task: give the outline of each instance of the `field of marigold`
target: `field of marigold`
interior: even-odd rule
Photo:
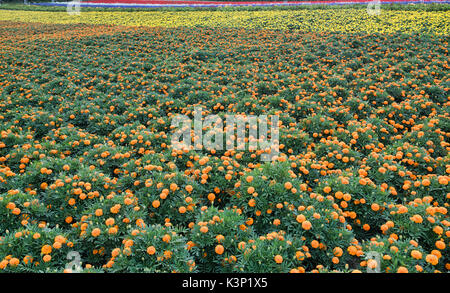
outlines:
[[[370,18],[357,9],[355,16],[331,10],[291,11],[255,11],[236,11],[232,19],[204,11],[160,14],[151,12],[124,13],[87,12],[70,19],[65,13],[0,10],[0,272],[70,272],[67,255],[79,253],[82,272],[365,272],[369,269],[395,273],[450,272],[450,224],[448,211],[450,200],[450,121],[448,45],[448,12],[386,11],[391,17]],[[204,114],[278,115],[280,154],[274,163],[259,160],[262,151],[201,149],[180,151],[171,146],[171,120],[177,113],[191,116],[195,107],[201,106]],[[377,254],[378,261],[367,256]]]
[[[379,16],[373,16],[367,13],[366,9],[359,9],[349,8],[345,9],[257,10],[253,11],[142,11],[116,11],[112,12],[98,11],[87,11],[77,15],[71,15],[64,12],[5,10],[0,10],[0,20],[67,24],[76,23],[121,25],[128,26],[175,27],[222,27],[256,29],[255,28],[291,30],[291,29],[316,32],[328,31],[353,33],[362,32],[370,33],[419,32],[449,35],[450,31],[450,10],[438,11],[411,11],[383,10]]]

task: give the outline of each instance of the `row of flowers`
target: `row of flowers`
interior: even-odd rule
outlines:
[[[123,25],[130,26],[175,27],[218,27],[278,29],[290,29],[319,32],[350,32],[385,33],[402,32],[407,33],[416,32],[448,35],[450,26],[449,22],[450,11],[407,11],[381,10],[381,15],[371,15],[364,9],[353,9],[325,9],[303,10],[266,10],[244,11],[155,11],[145,12],[141,11],[129,12],[124,11],[106,12],[84,11],[78,15],[69,14],[65,12],[26,11],[17,11],[0,10],[0,20],[67,24],[74,23]]]
[[[162,28],[35,24],[3,22],[0,26],[0,66],[2,70],[0,84],[0,270],[11,272],[69,272],[75,269],[66,258],[78,252],[82,270],[88,272],[354,272],[379,269],[384,272],[448,272],[450,268],[449,252],[450,224],[448,219],[450,167],[449,157],[448,42],[447,37],[424,34],[354,34],[215,28]],[[195,106],[202,106],[204,117],[209,114],[279,115],[280,157],[273,163],[259,161],[260,151],[232,150],[200,150],[178,151],[171,147],[171,119],[177,114],[191,115]],[[379,260],[367,258],[375,253]]]

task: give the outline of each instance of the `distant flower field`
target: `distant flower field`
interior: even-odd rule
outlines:
[[[225,11],[152,11],[124,12],[120,11],[106,12],[87,11],[78,15],[70,15],[65,12],[23,11],[14,11],[0,10],[0,20],[49,23],[68,24],[72,23],[103,24],[131,26],[170,27],[218,27],[280,29],[292,29],[317,32],[327,31],[344,32],[386,33],[399,32],[409,33],[414,32],[421,32],[448,35],[450,28],[450,11],[405,11],[385,10],[378,16],[370,16],[365,9],[315,9],[313,10]]]
[[[450,272],[449,182],[450,178],[449,25],[449,12],[385,11],[379,16],[369,16],[364,9],[309,10],[144,12],[82,12],[80,16],[70,16],[63,12],[0,11],[0,272],[71,272],[78,268],[69,263],[67,255],[78,255],[82,272],[365,272],[369,270],[397,273]],[[274,115],[278,116],[280,156],[273,162],[260,162],[261,150],[175,150],[171,144],[173,117],[178,114],[192,116],[195,106],[207,114]],[[378,254],[378,261],[367,257]]]

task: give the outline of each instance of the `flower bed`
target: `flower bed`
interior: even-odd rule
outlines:
[[[449,3],[450,1],[444,0],[381,0],[377,1],[371,0],[339,0],[331,1],[327,0],[319,1],[199,1],[169,0],[91,0],[87,1],[80,1],[80,7],[113,7],[134,8],[157,7],[221,7],[252,6],[256,7],[261,6],[288,6],[311,5],[341,5],[364,4],[372,3],[389,4],[418,4],[441,3]],[[44,2],[42,3],[34,3],[34,5],[61,6],[67,5],[66,3],[56,2]]]
[[[291,30],[287,31],[217,27],[160,28],[69,24],[63,25],[1,21],[0,26],[0,65],[2,69],[0,83],[0,270],[11,272],[67,272],[67,254],[78,253],[82,261],[82,270],[89,272],[346,272],[380,268],[384,272],[449,272],[450,223],[448,218],[450,166],[449,156],[448,37],[424,33],[352,33]],[[202,106],[205,114],[279,115],[281,157],[271,164],[259,161],[259,153],[246,150],[205,150],[177,151],[171,147],[171,118],[176,114],[191,115],[195,106]],[[380,256],[380,263],[365,258],[375,252]]]

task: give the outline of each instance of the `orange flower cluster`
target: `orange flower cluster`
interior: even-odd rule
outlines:
[[[448,272],[450,268],[448,207],[450,201],[449,120],[448,37],[423,34],[355,34],[213,28],[161,28],[23,24],[2,22],[0,29],[0,271],[67,271],[67,254],[71,251],[80,252],[83,270],[118,272],[354,272],[379,269],[384,272]],[[261,151],[239,150],[177,150],[171,147],[171,120],[177,114],[191,115],[196,106],[203,106],[203,114],[279,115],[280,155],[275,162],[266,163],[259,160]],[[368,259],[375,253],[380,259]]]

